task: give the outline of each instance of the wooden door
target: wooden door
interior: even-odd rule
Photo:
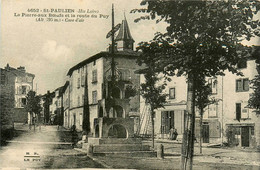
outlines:
[[[209,125],[207,124],[203,124],[202,127],[202,131],[203,143],[209,143]]]
[[[249,127],[247,126],[243,127],[241,127],[241,146],[244,147],[249,147]]]

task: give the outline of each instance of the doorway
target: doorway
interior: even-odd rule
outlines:
[[[241,146],[244,147],[249,147],[249,126],[243,126],[245,127],[241,127]]]
[[[96,125],[95,130],[95,138],[99,138],[99,125]]]
[[[207,123],[203,123],[202,128],[202,133],[203,143],[209,143],[209,124]]]
[[[113,138],[127,138],[127,132],[124,126],[123,126],[119,124],[115,124],[117,125],[113,125],[109,130],[108,133],[108,137]]]

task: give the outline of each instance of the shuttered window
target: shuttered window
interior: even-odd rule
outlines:
[[[97,70],[93,70],[92,75],[92,81],[93,83],[97,82]]]
[[[247,78],[243,79],[240,79],[236,80],[236,92],[240,92],[249,91],[249,79]]]
[[[241,103],[236,103],[236,118],[239,122],[241,118]]]

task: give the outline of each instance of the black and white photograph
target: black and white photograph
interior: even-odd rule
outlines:
[[[59,169],[132,169],[207,170],[260,170],[260,11],[260,0],[90,0],[0,0],[0,80],[0,170]]]

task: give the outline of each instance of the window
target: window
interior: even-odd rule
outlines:
[[[241,103],[236,103],[236,120],[240,121],[241,117]]]
[[[129,70],[120,70],[121,75],[120,79],[124,81],[129,81],[130,77],[131,79],[130,72]]]
[[[93,70],[92,75],[92,81],[93,83],[97,82],[97,70]]]
[[[80,118],[79,123],[81,127],[82,125],[83,119],[83,115],[84,114],[80,113]]]
[[[210,78],[208,81],[208,85],[209,85],[211,89],[211,93],[213,94],[217,94],[217,79],[215,78]]]
[[[169,99],[175,99],[176,95],[175,97],[175,88],[170,88],[169,91]]]
[[[85,83],[85,78],[84,74],[82,74],[81,79],[81,86],[84,87]]]
[[[84,67],[86,66],[83,66],[81,72],[81,86],[84,87],[85,83],[85,76]]]
[[[80,88],[80,78],[78,78],[77,84],[77,88]]]
[[[80,97],[78,95],[78,106],[80,106]]]
[[[5,74],[1,74],[1,84],[4,85],[5,83],[5,78],[6,78]]]
[[[249,79],[247,78],[243,79],[240,79],[236,80],[236,92],[240,92],[249,91]]]
[[[26,77],[26,81],[28,82],[32,82],[32,77]]]
[[[97,65],[96,64],[96,60],[93,61],[93,66]]]
[[[93,91],[92,94],[92,103],[95,104],[97,103],[97,91]]]
[[[21,86],[21,93],[19,94],[26,94],[26,86]]]
[[[26,104],[26,98],[22,98],[21,101],[21,105],[23,108]]]
[[[238,69],[247,68],[247,60],[246,59],[242,59],[238,61],[237,67]]]

